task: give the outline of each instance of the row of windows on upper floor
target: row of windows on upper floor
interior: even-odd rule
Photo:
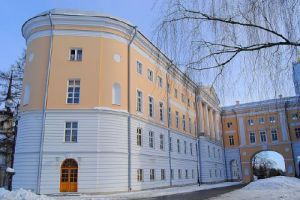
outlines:
[[[71,49],[70,50],[70,61],[82,61],[82,56],[83,52],[81,48],[73,48]],[[137,61],[136,64],[136,70],[138,74],[142,75],[143,73],[143,64],[139,61]],[[147,77],[149,81],[154,82],[154,72],[149,67],[147,70]],[[191,104],[191,102],[190,98],[186,98],[186,94],[185,96],[182,92],[181,95],[181,99],[182,103],[187,103],[187,104],[190,108]],[[161,88],[165,87],[164,86],[164,82],[162,77],[158,75],[157,78],[158,86]],[[177,100],[178,96],[178,91],[175,87],[174,92],[174,96]],[[171,84],[167,83],[167,91],[169,94],[171,90],[170,85]],[[192,103],[193,106],[195,104],[193,103]]]
[[[267,131],[259,131],[260,141],[262,143],[267,143]],[[278,134],[276,130],[277,129],[273,129],[269,132],[271,132],[271,136],[272,142],[278,142]],[[256,136],[255,132],[251,132],[253,131],[249,132],[249,138],[250,144],[256,144]],[[227,138],[229,139],[229,143],[232,147],[235,144],[234,137],[235,136],[231,135]]]
[[[79,104],[80,102],[80,80],[78,79],[72,79],[68,81],[67,98],[66,102],[69,104]],[[121,88],[119,83],[115,83],[113,86],[112,91],[112,104],[117,105],[121,105]],[[137,105],[136,109],[138,112],[143,113],[143,95],[142,91],[138,90],[137,89],[136,105]],[[148,101],[148,114],[150,118],[154,118],[155,114],[155,104],[153,96],[149,96]],[[187,120],[185,115],[183,113],[182,118],[182,127],[183,131],[188,131],[192,134],[192,120],[189,116],[188,121],[188,130],[187,129],[186,120]],[[23,104],[25,105],[29,103],[30,91],[30,86],[26,84],[24,95]],[[164,111],[165,113],[164,103],[160,101],[159,104],[159,120],[164,123]],[[177,110],[175,113],[175,122],[176,128],[179,128],[179,119],[180,121],[179,113]],[[171,109],[169,106],[168,111],[168,122],[171,127],[172,124],[172,116]],[[196,130],[196,126],[194,121],[195,128],[194,126],[195,131]]]
[[[189,108],[192,104],[194,107],[194,102],[191,103],[191,102],[190,98],[187,98],[185,94],[181,93],[181,102],[183,103],[187,103],[187,105]],[[154,82],[154,76],[153,69],[152,71],[149,67],[147,70],[147,77],[149,81]],[[137,61],[136,70],[138,74],[142,75],[143,73],[143,64],[139,61]],[[164,86],[164,82],[162,77],[158,75],[157,78],[158,86],[161,88],[165,87]],[[177,100],[178,96],[178,89],[174,88],[174,96]],[[170,93],[171,93],[171,87],[169,83],[167,83],[167,92]]]
[[[212,157],[211,152],[211,146],[209,145],[208,144],[207,149],[208,157],[211,158]],[[223,158],[222,154],[221,153],[221,149],[217,149],[218,157],[219,160],[222,160]],[[216,149],[217,148],[213,147],[213,158],[216,158]]]
[[[144,169],[137,169],[137,181],[140,182],[144,182]],[[156,170],[154,169],[150,169],[149,172],[149,179],[150,181],[154,181],[157,180],[156,175]],[[166,169],[161,169],[160,172],[160,180],[165,181],[166,179]],[[177,171],[178,179],[182,179],[182,169],[178,169]],[[189,170],[187,169],[185,169],[185,179],[189,179]],[[171,169],[170,174],[171,179],[174,180],[174,169]],[[194,173],[194,169],[192,169],[191,172],[191,178],[194,179],[195,177]]]
[[[275,116],[270,116],[269,118],[269,122],[271,123],[275,123],[276,121]],[[260,124],[264,124],[265,123],[265,119],[266,118],[262,117],[258,119],[258,123]],[[249,126],[253,126],[255,122],[255,120],[253,119],[248,119],[248,124]],[[233,123],[231,122],[227,122],[227,128],[231,128],[233,127]]]
[[[145,136],[144,136],[142,128],[137,128],[137,138],[136,142],[137,146],[144,147],[143,143]],[[155,134],[153,131],[149,131],[148,134],[148,142],[149,148],[155,149]],[[159,134],[159,149],[161,150],[165,150],[165,138],[164,134]],[[177,153],[181,153],[181,143],[180,139],[177,139]],[[169,151],[173,152],[173,146],[172,137],[169,137]],[[184,154],[188,154],[187,145],[187,141],[184,141],[183,144],[183,150]],[[193,149],[193,143],[190,143],[189,146],[189,151],[190,155],[193,155],[194,150]]]

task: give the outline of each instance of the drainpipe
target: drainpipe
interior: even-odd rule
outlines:
[[[201,120],[198,117],[199,113],[198,112],[198,103],[197,99],[198,95],[198,88],[197,86],[195,93],[195,100],[196,116],[196,134],[197,134],[196,136],[197,140],[196,138],[197,144],[196,148],[197,158],[197,166],[198,182],[199,187],[202,182],[202,171],[201,164],[200,147],[200,134],[198,134],[198,123],[202,123],[198,121]]]
[[[169,114],[170,105],[169,100],[169,94],[170,88],[168,76],[168,73],[167,73],[166,72],[167,88],[167,117],[168,133],[168,151],[169,167],[170,181],[169,183],[171,188],[172,184],[172,180],[171,173],[172,168],[171,155],[171,148],[170,150],[171,145],[170,141],[171,137],[170,128],[170,119],[171,121]],[[167,71],[167,72],[169,72],[169,70],[173,64],[171,60],[170,66],[168,66]],[[173,177],[174,175],[174,170],[173,172]]]
[[[45,130],[45,126],[46,112],[47,104],[48,92],[49,78],[51,66],[52,51],[53,43],[53,25],[51,17],[52,15],[51,11],[49,11],[48,17],[49,15],[50,29],[51,27],[50,32],[49,44],[48,61],[47,71],[45,79],[45,85],[44,89],[45,93],[43,101],[42,120],[42,126],[40,144],[39,162],[38,167],[37,186],[36,190],[38,194],[40,194],[41,180],[42,167],[43,151],[44,140]]]
[[[134,32],[132,37],[128,44],[128,61],[127,65],[128,71],[127,70],[128,79],[128,83],[127,81],[128,87],[128,108],[128,190],[130,193],[131,189],[131,115],[130,111],[131,107],[130,108],[131,99],[130,88],[131,90],[130,79],[130,69],[131,53],[130,48],[131,50],[131,45],[136,36],[137,32],[137,26],[134,26]]]

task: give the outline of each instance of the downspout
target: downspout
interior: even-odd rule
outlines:
[[[232,108],[232,112],[234,112],[237,125],[237,131],[238,141],[240,144],[240,130],[239,123],[236,111],[233,109]],[[241,175],[240,173],[241,177],[239,177],[243,179],[243,174],[242,161],[240,149],[240,148],[239,146],[239,150],[240,164],[240,171]],[[230,174],[231,172],[232,173],[231,169],[231,165],[230,167]],[[232,178],[232,174],[231,173],[231,178]]]
[[[170,150],[171,145],[170,140],[171,136],[170,129],[170,122],[171,118],[170,120],[169,109],[170,109],[169,96],[170,86],[168,77],[168,73],[171,66],[173,65],[171,61],[171,63],[170,65],[167,69],[166,77],[167,83],[167,116],[168,132],[168,151],[169,163],[170,183],[170,188],[172,185],[172,181],[171,172],[172,168],[171,155],[171,148]],[[174,175],[174,170],[173,172],[173,177]]]
[[[197,157],[197,166],[198,182],[199,187],[202,182],[201,160],[200,151],[200,134],[198,134],[198,126],[199,124],[197,123],[202,123],[199,120],[198,114],[199,116],[198,109],[198,103],[197,99],[198,95],[198,87],[195,92],[195,99],[196,115],[196,132],[197,136],[196,134],[197,141],[196,139],[197,143],[196,149]]]
[[[131,112],[131,100],[131,94],[130,75],[130,69],[131,53],[130,48],[131,50],[131,45],[136,36],[137,32],[137,26],[134,26],[134,33],[131,39],[128,44],[128,59],[127,68],[128,82],[127,81],[128,89],[128,98],[127,96],[128,102],[128,191],[131,191]]]
[[[224,137],[223,133],[224,127],[222,117],[222,115],[220,111],[221,126],[222,134],[222,138],[223,152],[224,158],[225,168],[225,172],[226,180],[228,180],[227,165],[226,152],[225,152]]]
[[[40,194],[41,180],[42,167],[43,151],[44,140],[45,130],[45,126],[46,112],[47,104],[48,92],[49,78],[51,66],[52,51],[53,43],[53,25],[51,17],[52,15],[51,11],[49,11],[48,17],[49,15],[50,29],[50,35],[49,46],[50,44],[48,55],[48,62],[47,71],[45,79],[45,85],[44,89],[45,93],[43,101],[42,120],[42,126],[40,144],[39,162],[38,167],[37,185],[37,189],[36,190],[38,194]]]

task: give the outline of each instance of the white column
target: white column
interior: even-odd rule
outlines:
[[[208,107],[206,103],[205,104],[205,110],[206,124],[206,133],[209,137],[210,136],[210,132],[209,119]]]

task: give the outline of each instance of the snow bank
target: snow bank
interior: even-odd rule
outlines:
[[[4,188],[0,188],[0,200],[52,200],[52,198],[44,196],[45,195],[37,195],[29,191],[23,189],[19,189],[15,191],[10,192],[10,191],[5,190]]]
[[[292,177],[277,176],[279,177],[274,177],[265,179],[261,179],[251,183],[245,187],[241,189],[216,197],[214,200],[253,200],[251,199],[260,200],[300,200],[300,179]]]
[[[245,187],[244,186],[244,190],[268,190],[287,189],[299,189],[300,191],[300,180],[295,178],[290,177],[278,176],[276,177],[274,177],[265,179],[261,179],[251,183]]]

